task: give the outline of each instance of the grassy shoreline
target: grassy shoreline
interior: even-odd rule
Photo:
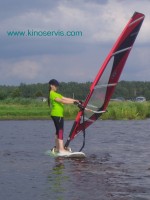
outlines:
[[[0,120],[35,120],[50,119],[50,112],[46,102],[40,102],[33,99],[6,99],[8,100],[0,101]],[[110,102],[110,103],[107,110],[109,111],[104,114],[100,117],[104,120],[136,120],[150,118],[150,102],[139,103],[133,102]],[[65,105],[64,115],[65,119],[70,120],[76,119],[75,118],[75,117],[78,111],[78,108],[74,105]]]

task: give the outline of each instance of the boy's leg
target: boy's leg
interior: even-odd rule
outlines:
[[[64,146],[63,137],[64,121],[63,117],[53,117],[53,119],[56,129],[56,135],[55,139],[56,149],[60,152],[67,152],[69,151],[65,150]]]
[[[57,151],[59,151],[59,147],[58,138],[56,134],[55,139],[56,152]]]

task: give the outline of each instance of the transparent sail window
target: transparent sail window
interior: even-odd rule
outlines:
[[[100,109],[103,105],[106,97],[107,87],[115,85],[113,84],[108,85],[110,84],[108,84],[112,70],[113,65],[114,61],[114,55],[110,60],[105,69],[103,72],[102,76],[101,77],[94,89],[94,91],[87,105],[85,112],[86,119],[90,118],[93,114],[92,110],[93,111],[99,111]]]

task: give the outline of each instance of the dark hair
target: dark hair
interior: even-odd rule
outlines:
[[[50,108],[50,96],[51,86],[49,84],[49,88],[48,99],[48,105]]]
[[[51,79],[49,82],[49,90],[48,101],[48,105],[50,108],[50,97],[51,85],[58,86],[59,86],[59,82],[55,79]]]
[[[49,82],[50,85],[59,86],[59,82],[55,79],[51,79]]]

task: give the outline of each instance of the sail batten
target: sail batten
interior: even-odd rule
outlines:
[[[141,20],[145,20],[144,19],[145,16],[143,16],[139,18],[129,24],[129,26],[131,26],[135,23]]]
[[[113,55],[113,56],[117,54],[121,53],[128,50],[131,50],[132,47],[128,47],[128,48],[123,49],[115,52]]]
[[[93,88],[96,89],[106,87],[110,87],[115,86],[118,84],[116,83],[112,83],[110,84],[105,84],[101,85],[97,85]]]
[[[90,88],[89,95],[88,93],[87,97],[83,103],[84,110],[79,110],[65,145],[66,147],[69,145],[70,141],[74,139],[74,137],[82,131],[89,127],[92,124],[105,112],[119,79],[127,59],[142,25],[145,16],[141,13],[135,12],[127,24],[119,37],[108,55],[104,61],[104,62],[100,68],[98,73]]]

